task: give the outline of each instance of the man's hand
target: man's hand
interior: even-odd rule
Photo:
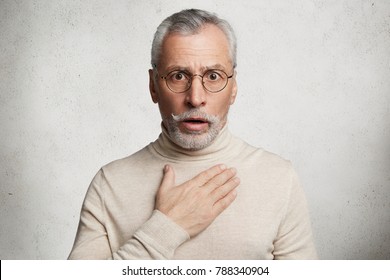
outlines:
[[[164,168],[164,175],[156,197],[156,209],[163,213],[187,231],[191,237],[195,236],[208,227],[218,215],[224,211],[236,198],[236,188],[240,182],[236,176],[236,170],[233,168],[228,169],[223,165],[217,165],[199,174],[192,179],[178,186],[175,183],[175,174],[172,166],[166,165]]]

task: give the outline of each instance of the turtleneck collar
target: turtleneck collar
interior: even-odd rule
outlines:
[[[200,161],[215,160],[222,159],[228,157],[231,153],[231,145],[234,137],[231,134],[228,129],[227,124],[222,128],[218,135],[210,145],[203,149],[195,151],[185,149],[179,146],[172,141],[170,137],[166,128],[161,124],[162,132],[159,137],[155,142],[151,143],[151,147],[161,156],[170,160],[175,161],[193,161],[191,162]]]

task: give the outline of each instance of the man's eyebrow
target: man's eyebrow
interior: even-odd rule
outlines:
[[[168,72],[175,71],[177,70],[190,72],[190,68],[188,67],[177,65],[172,65],[168,67],[167,67],[166,71]]]
[[[202,72],[205,71],[212,69],[225,70],[225,67],[223,65],[219,64],[213,64],[215,65],[205,66],[201,67],[201,70]]]

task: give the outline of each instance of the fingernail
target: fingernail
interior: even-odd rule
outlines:
[[[167,165],[164,166],[164,171],[165,173],[168,172],[169,168],[169,166]]]
[[[220,164],[220,168],[223,170],[227,169],[226,165],[222,164],[221,166]]]

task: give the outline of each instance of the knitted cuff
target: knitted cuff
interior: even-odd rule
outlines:
[[[136,238],[146,245],[151,247],[158,251],[168,259],[172,258],[175,250],[184,242],[190,239],[189,234],[181,227],[168,218],[168,217],[159,211],[158,210],[154,210],[150,219],[144,224],[140,227],[134,235]]]

